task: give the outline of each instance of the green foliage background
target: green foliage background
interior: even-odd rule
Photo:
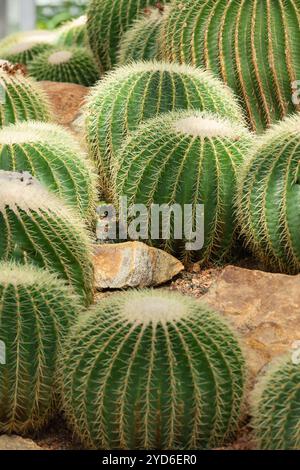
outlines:
[[[63,1],[58,1],[54,4],[40,5],[37,2],[37,28],[48,29],[54,29],[72,18],[80,16],[84,14],[89,0],[61,0]]]

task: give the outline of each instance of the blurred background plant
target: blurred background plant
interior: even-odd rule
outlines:
[[[36,14],[37,22],[36,27],[43,29],[54,29],[69,20],[76,17],[83,15],[87,6],[88,0],[36,0]]]

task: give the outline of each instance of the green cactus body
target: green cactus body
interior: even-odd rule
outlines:
[[[64,206],[63,201],[47,191],[44,187],[34,180],[30,175],[0,171],[0,260],[7,261],[11,259],[24,264],[31,263],[55,273],[61,278],[67,281],[81,297],[85,304],[90,304],[93,299],[93,270],[90,241],[82,223],[70,209]]]
[[[244,128],[216,116],[205,113],[185,111],[160,116],[147,122],[128,138],[120,152],[115,167],[115,198],[117,203],[121,196],[128,196],[128,208],[135,204],[144,204],[148,208],[149,229],[153,221],[150,209],[153,204],[173,206],[178,203],[182,209],[182,224],[184,220],[184,206],[189,204],[192,209],[191,216],[193,224],[188,233],[200,229],[199,222],[197,229],[197,205],[204,204],[204,244],[202,248],[197,247],[193,252],[186,250],[186,244],[190,241],[183,235],[180,239],[173,233],[177,234],[175,222],[171,222],[170,235],[148,241],[189,261],[191,257],[204,262],[210,259],[221,259],[228,255],[233,244],[236,225],[234,214],[234,201],[236,196],[237,172],[252,141],[250,133]]]
[[[3,62],[0,66],[0,128],[11,123],[31,120],[44,121],[50,121],[52,117],[50,109],[50,105],[46,96],[42,89],[30,78],[24,77],[22,73],[14,70],[14,66]]]
[[[273,270],[294,274],[300,272],[300,241],[299,237],[300,221],[299,199],[300,195],[299,179],[300,137],[300,116],[293,116],[276,125],[265,134],[251,152],[240,177],[237,201],[238,209],[238,218],[240,222],[242,232],[248,245],[255,255]]]
[[[123,35],[132,25],[145,8],[157,4],[157,0],[133,0],[129,2],[126,0],[91,0],[87,13],[87,25],[88,37],[90,46],[102,72],[108,71],[117,63],[119,46]],[[168,2],[164,1],[160,2],[164,4]]]
[[[62,343],[71,325],[80,312],[80,305],[78,299],[67,286],[54,275],[31,266],[18,266],[13,263],[0,263],[0,341],[1,349],[0,374],[0,432],[24,434],[29,431],[35,431],[45,425],[55,410],[57,402],[57,362],[61,355]]]
[[[88,44],[86,24],[88,18],[84,15],[80,17],[70,21],[61,27],[58,31],[57,43],[59,46],[78,47],[84,47]]]
[[[201,66],[214,72],[239,95],[246,111],[251,129],[259,131],[296,110],[291,98],[292,83],[300,77],[300,56],[298,46],[300,42],[300,3],[295,1],[247,0],[232,1],[224,0],[209,1],[197,0],[184,0],[173,3],[162,32],[162,51],[165,60]]]
[[[144,15],[136,20],[128,31],[123,35],[120,47],[118,64],[121,65],[125,65],[131,62],[136,61],[160,59],[160,34],[161,26],[165,16],[164,12],[157,8],[146,10]]]
[[[125,293],[109,297],[94,307],[77,322],[66,342],[65,351],[62,357],[63,402],[66,415],[74,431],[87,447],[99,449],[121,448],[126,449],[167,449],[210,448],[221,445],[236,432],[242,408],[245,375],[243,355],[235,336],[216,314],[198,302],[182,295],[160,291],[144,290]]]
[[[2,58],[9,61],[10,63],[27,65],[36,57],[40,54],[53,48],[54,47],[50,44],[42,42],[28,41],[23,41],[25,42],[18,43],[14,45],[7,49],[6,53],[2,54]]]
[[[54,124],[31,122],[25,122],[6,127],[0,130],[0,170],[18,172],[27,171],[52,192],[56,193],[69,205],[76,209],[84,219],[90,220],[94,215],[96,196],[96,180],[92,168],[80,147],[74,140],[73,136],[64,129]]]
[[[88,99],[86,110],[86,134],[91,157],[98,165],[103,188],[111,188],[111,163],[128,133],[134,131],[138,126],[142,122],[166,112],[183,109],[197,109],[211,111],[239,122],[243,121],[242,113],[230,90],[207,72],[192,67],[156,62],[142,62],[117,69],[106,76],[92,91]]]
[[[258,383],[252,395],[253,409],[253,417],[252,426],[254,430],[254,434],[258,448],[262,450],[299,450],[300,446],[300,365],[298,359],[294,364],[290,354],[288,357],[276,364],[271,366],[267,373]]]
[[[60,48],[56,48],[39,55],[30,63],[28,68],[30,75],[39,81],[44,80],[60,82],[73,83],[85,86],[93,86],[99,79],[99,72],[91,54],[87,49],[81,48],[74,48],[62,47]]]
[[[18,44],[31,42],[38,43],[46,43],[50,44],[55,42],[56,38],[56,32],[52,31],[40,30],[34,30],[32,31],[26,31],[14,33],[7,36],[0,41],[0,58],[2,58],[2,55],[7,54],[8,50],[12,47]]]

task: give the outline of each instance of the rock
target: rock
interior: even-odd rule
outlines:
[[[160,285],[171,279],[185,268],[183,264],[172,256],[161,250],[155,248],[149,247],[145,244],[140,242],[126,242],[118,244],[102,244],[96,246],[94,258],[96,285],[96,289],[116,289],[130,287],[144,287]]]
[[[222,272],[205,296],[201,299],[216,310],[223,314],[239,331],[245,345],[245,351],[248,358],[248,367],[252,376],[258,374],[273,358],[291,350],[296,341],[300,339],[300,275],[292,276],[238,268],[239,267],[228,266]]]
[[[0,450],[31,450],[29,451],[36,450],[44,450],[36,444],[30,439],[25,439],[19,436],[13,435],[3,435],[1,436],[0,437]]]

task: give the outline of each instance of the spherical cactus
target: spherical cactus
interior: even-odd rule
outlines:
[[[90,52],[83,48],[74,48],[63,47],[59,48],[53,49],[37,56],[29,65],[28,69],[31,76],[40,81],[44,80],[60,82],[73,83],[85,86],[93,86],[99,78],[99,72],[92,56]]]
[[[89,97],[86,108],[86,133],[91,157],[97,162],[103,187],[111,187],[111,177],[110,172],[111,162],[127,134],[135,130],[141,122],[165,112],[181,109],[194,109],[207,110],[239,121],[243,120],[241,111],[230,90],[208,73],[191,67],[155,62],[142,62],[120,68],[109,74],[93,89]]]
[[[87,27],[89,43],[102,72],[108,71],[117,63],[118,51],[123,33],[128,30],[143,11],[144,8],[157,4],[157,0],[133,0],[129,2],[126,0],[91,0],[87,13]],[[168,2],[164,0],[160,3],[164,4]]]
[[[4,53],[5,55],[10,48],[15,45],[20,44],[24,42],[29,42],[41,43],[41,42],[50,44],[55,42],[57,34],[55,31],[41,30],[35,30],[31,31],[24,31],[11,34],[6,37],[0,41],[0,59]]]
[[[51,120],[51,116],[50,105],[46,96],[38,84],[29,78],[23,76],[22,72],[17,68],[19,67],[5,63],[0,64],[0,128],[11,123],[15,123],[21,121],[35,120],[40,121],[47,121]]]
[[[11,259],[24,264],[31,262],[37,266],[45,268],[55,273],[61,278],[67,281],[79,295],[85,304],[91,304],[93,296],[93,271],[90,242],[82,223],[70,209],[64,206],[63,201],[47,191],[43,186],[27,174],[14,173],[0,171],[0,260],[6,261]]]
[[[78,211],[84,219],[89,220],[94,215],[96,192],[96,182],[92,168],[80,147],[71,135],[64,129],[54,124],[31,122],[25,122],[5,127],[0,132],[0,170],[11,171],[28,171],[52,192],[56,193],[68,204]]]
[[[40,54],[53,48],[53,46],[45,42],[28,41],[23,41],[25,42],[18,43],[8,48],[6,52],[2,54],[2,58],[8,60],[10,63],[27,65],[36,57]]]
[[[184,0],[173,3],[162,32],[162,49],[164,59],[201,66],[213,71],[240,96],[248,116],[250,126],[254,130],[261,131],[272,123],[295,111],[291,97],[292,83],[298,79],[300,67],[300,56],[298,52],[298,45],[300,41],[300,4],[294,1],[279,2],[250,0],[236,1],[219,0],[212,2],[205,2],[201,0]]]
[[[300,272],[300,242],[299,238],[300,222],[299,198],[300,192],[299,182],[300,134],[300,116],[293,116],[276,125],[265,134],[251,152],[241,174],[237,201],[238,207],[238,218],[247,244],[255,254],[259,258],[270,268],[277,271],[294,274]]]
[[[221,445],[237,431],[243,397],[245,373],[243,355],[235,336],[221,318],[200,303],[178,294],[152,290],[146,291],[133,291],[109,297],[94,307],[86,316],[82,316],[72,330],[66,342],[61,364],[63,380],[63,403],[67,418],[78,437],[89,447],[99,449],[121,448],[126,449],[183,449],[210,448]]]
[[[86,24],[88,18],[84,15],[80,17],[72,20],[63,25],[58,31],[57,44],[60,46],[79,47],[83,47],[87,46],[88,42]]]
[[[184,111],[160,116],[140,126],[138,130],[130,136],[118,155],[118,160],[115,165],[115,193],[116,205],[122,196],[128,197],[128,208],[135,204],[143,204],[148,208],[149,226],[151,233],[150,242],[188,261],[192,258],[204,262],[210,259],[221,259],[228,255],[233,244],[236,226],[234,214],[234,201],[236,196],[237,172],[252,141],[251,135],[246,129],[214,115],[193,111]],[[153,204],[173,206],[180,205],[181,213],[178,220],[173,220],[168,212],[164,224],[170,224],[170,234],[162,236],[163,230],[162,226],[156,228],[151,209]],[[191,227],[185,226],[179,234],[178,228],[182,223],[183,217],[190,218]],[[204,245],[200,245],[200,231],[204,224]],[[204,207],[204,223],[201,222],[201,203]],[[189,209],[186,205],[190,205],[190,215],[183,213]],[[192,233],[191,240],[186,236]],[[157,233],[155,240],[153,233]]]
[[[294,362],[290,354],[288,357],[276,364],[271,366],[270,369],[257,385],[252,395],[253,409],[253,419],[252,423],[258,448],[262,450],[299,450],[300,446],[300,365],[298,361]]]
[[[29,266],[18,266],[12,263],[0,263],[0,345],[1,349],[0,374],[0,432],[23,434],[32,430],[37,430],[46,424],[56,407],[57,397],[57,363],[61,355],[62,343],[71,325],[80,312],[80,304],[77,298],[65,284],[47,271]]]
[[[133,61],[160,59],[160,35],[161,25],[165,16],[165,11],[161,8],[152,8],[150,9],[146,9],[144,15],[138,18],[127,32],[123,36],[121,42],[118,61],[119,65],[124,65]]]

